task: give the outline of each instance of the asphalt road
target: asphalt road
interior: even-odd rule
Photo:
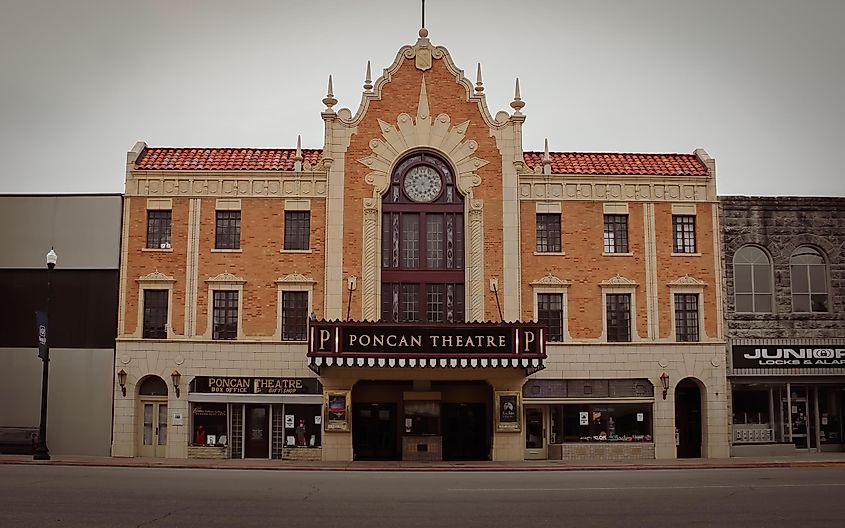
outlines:
[[[653,528],[714,526],[725,527],[836,527],[845,525],[845,468],[624,470],[549,472],[351,472],[230,470],[0,465],[0,527],[252,527],[463,527],[644,527]]]

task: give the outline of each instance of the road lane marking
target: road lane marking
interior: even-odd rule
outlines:
[[[600,491],[641,490],[702,489],[750,488],[801,488],[824,487],[845,487],[845,483],[813,483],[811,484],[747,484],[723,485],[679,486],[651,486],[619,487],[577,487],[555,488],[450,488],[446,491],[455,492],[532,492],[555,491]]]

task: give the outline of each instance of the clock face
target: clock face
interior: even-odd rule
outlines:
[[[441,179],[439,173],[429,166],[425,165],[418,165],[410,170],[406,175],[404,181],[404,190],[410,199],[417,202],[429,202],[433,200],[440,194],[442,185]]]

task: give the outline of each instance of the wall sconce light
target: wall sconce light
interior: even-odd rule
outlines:
[[[660,377],[660,381],[663,389],[662,396],[664,400],[667,398],[669,387],[669,375],[665,372],[663,372]]]
[[[179,385],[180,383],[181,375],[178,370],[174,370],[171,375],[173,385],[176,393],[176,397],[179,398],[180,396],[180,389]]]
[[[123,397],[126,397],[126,386],[127,374],[125,370],[121,369],[117,374],[119,384],[121,388]]]

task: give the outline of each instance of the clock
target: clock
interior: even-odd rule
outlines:
[[[410,199],[416,202],[430,202],[436,198],[440,193],[442,188],[442,182],[439,174],[433,167],[426,165],[417,165],[408,171],[404,179],[404,188],[405,192]]]

